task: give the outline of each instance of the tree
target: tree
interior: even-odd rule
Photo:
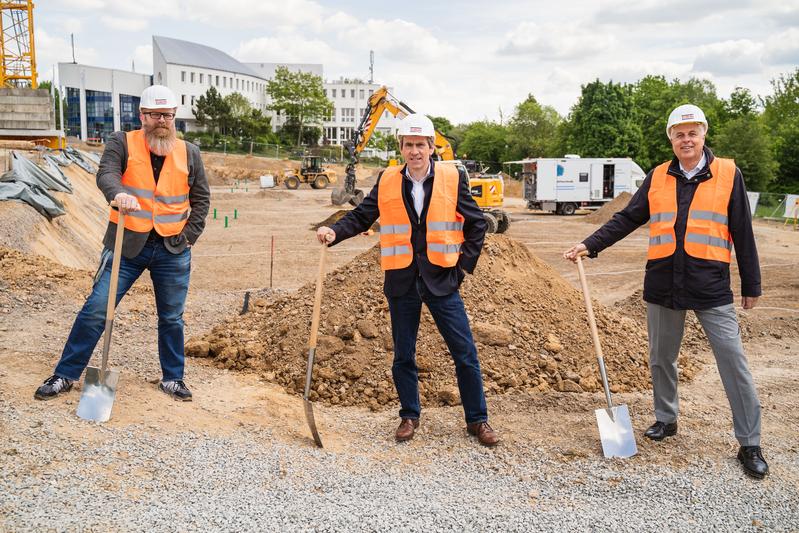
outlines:
[[[66,102],[62,100],[60,92],[57,86],[55,89],[55,119],[56,129],[63,129],[60,119],[60,112],[61,106],[63,103],[65,109],[64,116],[66,116]],[[52,82],[50,81],[44,81],[38,84],[38,89],[45,89],[49,92],[51,92]]]
[[[584,157],[631,157],[637,160],[642,140],[642,132],[635,119],[633,107],[632,87],[611,82],[605,83],[597,80],[582,87],[581,97],[572,109],[568,122],[565,127],[565,136],[566,146],[569,152],[577,153]]]
[[[564,154],[557,154],[557,135],[558,127],[562,119],[555,109],[549,106],[541,106],[533,95],[528,95],[527,99],[517,106],[507,128],[507,137],[508,151],[506,156],[513,159],[518,159],[528,157],[553,157]]]
[[[763,115],[763,119],[766,126],[772,133],[774,139],[773,146],[773,154],[778,166],[773,186],[773,190],[781,192],[799,192],[799,67],[793,73],[786,75],[781,75],[776,79],[772,80],[773,94],[764,98],[765,107]]]
[[[737,165],[741,170],[749,190],[766,191],[773,181],[776,164],[773,157],[771,140],[761,117],[757,111],[757,102],[748,89],[736,88],[731,95],[729,100],[724,102],[726,120],[715,135],[714,148],[716,156],[734,158]]]
[[[208,89],[206,93],[197,99],[192,111],[199,125],[210,129],[212,133],[219,132],[225,135],[227,123],[230,115],[230,106],[213,86]]]
[[[506,152],[507,129],[499,124],[485,120],[472,123],[466,126],[459,148],[462,157],[481,161],[495,168],[499,168]]]
[[[381,151],[387,155],[389,151],[399,152],[399,147],[397,139],[393,134],[376,131],[375,130],[367,145],[367,146]]]
[[[271,99],[270,109],[283,114],[288,117],[287,124],[291,125],[297,129],[297,144],[301,144],[304,129],[309,126],[317,126],[333,112],[333,105],[325,95],[321,77],[309,72],[291,72],[285,65],[276,69],[274,77],[267,82],[266,91]],[[321,133],[321,129],[317,129],[317,133]]]
[[[447,118],[443,117],[434,116],[428,115],[437,131],[446,137],[449,136],[454,126]]]

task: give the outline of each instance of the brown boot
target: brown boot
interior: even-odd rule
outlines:
[[[490,447],[498,444],[500,440],[497,434],[490,426],[487,422],[478,422],[480,423],[467,424],[467,430],[469,434],[477,436],[478,440],[482,445]]]
[[[401,442],[407,441],[412,439],[414,435],[415,429],[419,427],[419,420],[415,419],[403,418],[399,426],[396,431],[395,436],[396,441]]]

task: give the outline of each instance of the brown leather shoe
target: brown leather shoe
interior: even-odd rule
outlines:
[[[490,447],[494,446],[500,442],[499,436],[497,434],[490,426],[487,422],[481,422],[479,423],[467,424],[467,430],[469,434],[477,436],[478,440],[482,445]]]
[[[419,420],[415,419],[403,418],[399,426],[396,431],[395,436],[396,441],[401,442],[407,441],[412,439],[414,435],[415,431],[419,426]]]

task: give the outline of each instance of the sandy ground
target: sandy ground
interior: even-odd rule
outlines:
[[[34,499],[60,485],[48,476],[64,471],[70,459],[54,455],[45,463],[24,458],[25,450],[34,447],[44,453],[70,443],[93,443],[100,447],[131,435],[154,440],[176,436],[196,440],[221,437],[249,441],[259,449],[278,443],[298,450],[312,447],[299,398],[266,381],[258,373],[222,371],[206,360],[188,359],[186,380],[196,396],[192,403],[175,403],[157,391],[158,367],[153,296],[144,276],[120,306],[116,320],[111,361],[123,373],[112,420],[100,427],[74,417],[80,390],[46,403],[32,400],[35,387],[50,374],[90,284],[91,269],[82,268],[68,284],[55,281],[21,291],[0,279],[0,467],[27,481],[17,488],[19,498]],[[640,436],[652,420],[652,403],[649,391],[616,395],[616,402],[629,405],[640,451],[633,460],[608,462],[613,475],[603,480],[582,480],[609,488],[635,469],[654,466],[670,473],[685,474],[699,480],[724,475],[760,494],[775,490],[796,500],[799,483],[799,369],[799,336],[793,335],[799,323],[799,232],[758,222],[756,229],[764,280],[764,295],[757,310],[745,312],[754,332],[745,345],[763,406],[763,445],[772,470],[770,478],[758,485],[738,474],[729,408],[709,351],[701,356],[707,364],[694,381],[681,387],[680,435],[663,443],[651,443]],[[499,452],[480,450],[464,433],[461,407],[438,407],[424,410],[421,434],[405,447],[392,442],[396,410],[373,412],[358,408],[317,406],[317,417],[326,447],[319,459],[383,462],[397,460],[423,467],[434,464],[437,452],[467,461],[477,452],[503,476],[514,475],[515,464],[541,457],[554,462],[546,468],[578,472],[602,459],[593,411],[603,403],[601,394],[552,393],[493,396],[488,403],[492,424],[504,438]],[[193,250],[193,273],[186,313],[187,338],[205,332],[223,317],[239,311],[245,291],[269,288],[278,293],[290,292],[315,279],[319,249],[309,228],[339,209],[329,203],[330,190],[245,190],[214,187],[212,208],[218,212]],[[523,200],[510,198],[506,205],[514,217],[508,235],[524,243],[577,287],[577,269],[559,257],[563,250],[598,227],[574,218],[525,211]],[[594,298],[609,306],[626,298],[642,286],[646,235],[641,229],[587,265]],[[112,495],[123,483],[114,472],[130,461],[123,455],[85,458],[87,469],[97,465],[95,492]],[[31,530],[37,524],[16,498],[0,498],[0,530]],[[794,511],[770,516],[769,509],[729,523],[783,530],[799,529],[799,515]],[[377,236],[354,238],[330,251],[327,271],[337,268],[377,242]],[[102,530],[103,522],[94,519],[75,527]],[[136,494],[125,493],[117,504],[136,501]],[[67,254],[65,264],[80,263]],[[691,503],[690,513],[702,513]]]

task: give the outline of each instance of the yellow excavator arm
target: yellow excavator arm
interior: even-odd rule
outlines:
[[[331,200],[334,205],[340,205],[347,202],[357,206],[363,198],[364,192],[355,188],[356,179],[355,174],[355,169],[360,153],[364,150],[372,136],[385,110],[400,119],[414,112],[411,108],[391,95],[384,85],[370,96],[367,106],[358,127],[354,132],[352,141],[347,143],[346,147],[350,157],[342,189],[335,189],[331,195]],[[455,160],[455,155],[451,145],[445,136],[436,130],[434,140],[436,156],[442,160]]]

